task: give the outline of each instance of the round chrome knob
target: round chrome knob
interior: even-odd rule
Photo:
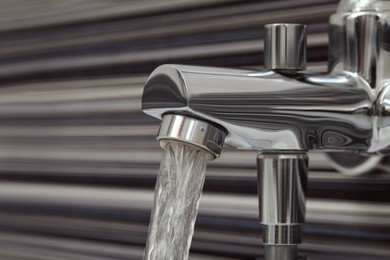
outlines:
[[[265,57],[264,61],[266,69],[277,70],[290,70],[297,71],[306,69],[306,26],[301,24],[281,24],[269,24],[265,26],[265,30],[264,53]]]

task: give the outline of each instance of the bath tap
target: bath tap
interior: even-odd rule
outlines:
[[[260,219],[264,227],[263,240],[266,245],[292,245],[301,243],[301,226],[305,218],[305,206],[308,165],[307,151],[342,152],[353,152],[370,156],[389,153],[390,142],[390,1],[368,0],[342,0],[337,10],[330,18],[328,74],[306,74],[306,26],[298,24],[271,24],[265,26],[264,55],[265,70],[219,68],[181,65],[163,65],[154,70],[146,83],[142,99],[142,108],[145,113],[162,120],[158,140],[170,139],[182,141],[206,150],[218,158],[224,142],[236,148],[260,151],[258,161]]]

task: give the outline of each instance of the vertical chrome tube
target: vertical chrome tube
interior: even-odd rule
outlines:
[[[299,24],[278,23],[272,24],[265,25],[266,35],[265,33],[264,48],[264,56],[265,54],[264,64],[267,69],[275,70],[290,71],[298,71],[306,69],[306,26]]]
[[[383,32],[381,32],[380,19],[378,14],[374,13],[375,14],[354,15],[344,18],[346,22],[345,26],[346,32],[346,65],[345,69],[349,71],[356,72],[364,78],[371,86],[375,87],[377,83],[376,80],[382,80],[382,77],[377,78],[379,73],[377,66],[380,65],[380,59],[381,43],[383,36]]]
[[[283,245],[285,246],[277,245],[278,246],[272,245],[266,245],[264,248],[265,257],[263,258],[266,260],[303,260],[304,258],[299,256],[298,253],[298,247],[295,245]]]
[[[306,191],[308,168],[308,157],[306,153],[297,151],[298,152],[263,152],[258,157],[258,185],[259,199],[260,221],[264,225],[263,236],[263,243],[273,245],[292,245],[301,243],[301,229],[300,224],[305,222],[305,213]]]

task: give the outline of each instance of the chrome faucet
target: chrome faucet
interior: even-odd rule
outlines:
[[[308,161],[307,152],[312,150],[329,152],[350,151],[369,155],[389,153],[390,142],[390,1],[370,0],[345,0],[340,2],[337,11],[330,19],[329,72],[326,76],[303,73],[306,68],[306,26],[297,24],[267,24],[264,46],[266,71],[177,65],[162,65],[152,73],[145,86],[142,101],[142,108],[145,113],[163,120],[158,140],[171,139],[186,142],[211,152],[215,157],[219,156],[224,141],[233,147],[261,151],[258,160],[260,216],[264,229],[263,243],[273,245],[293,245],[301,242],[301,231],[300,224],[304,222]]]

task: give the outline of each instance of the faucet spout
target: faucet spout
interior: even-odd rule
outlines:
[[[145,86],[142,102],[142,107],[144,112],[160,119],[166,113],[182,114],[204,119],[220,125],[229,132],[225,142],[230,145],[241,149],[262,150],[356,150],[365,151],[369,149],[372,136],[372,98],[360,79],[351,74],[326,75],[283,74],[272,71],[259,71],[191,66],[175,65],[164,65],[159,67],[152,73]]]

